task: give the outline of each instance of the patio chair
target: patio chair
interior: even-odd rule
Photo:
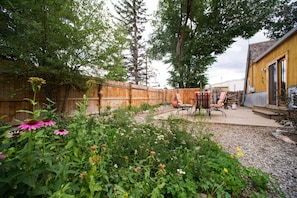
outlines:
[[[179,113],[179,111],[187,110],[187,112],[190,108],[191,110],[193,106],[192,104],[184,104],[181,99],[181,97],[179,93],[176,93],[175,99],[176,99],[178,103],[177,102],[178,106],[177,105],[178,109],[177,113]]]
[[[226,94],[228,93],[224,92],[221,92],[220,95],[219,99],[216,104],[212,104],[208,105],[210,106],[210,111],[221,111],[224,116],[226,117],[226,113],[220,109],[224,107],[224,103],[226,99]],[[210,113],[209,114],[210,116]]]
[[[200,114],[201,109],[205,109],[205,110],[210,117],[210,92],[207,90],[203,90],[205,91],[201,91],[195,92],[195,113],[198,109]]]

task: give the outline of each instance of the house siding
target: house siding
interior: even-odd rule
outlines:
[[[265,107],[266,105],[266,101],[267,93],[265,92],[256,92],[258,93],[254,93],[246,94],[245,97],[244,106],[250,107],[251,108],[256,105],[257,106],[261,106]]]
[[[272,46],[261,56],[256,59],[256,60],[249,56],[247,67],[245,83],[245,98],[244,105],[251,107],[254,105],[262,106],[266,106],[268,102],[268,83],[269,75],[268,69],[271,64],[285,57],[287,70],[286,73],[286,81],[287,93],[289,94],[290,90],[288,88],[297,86],[297,41],[297,30],[296,27],[293,31],[286,35],[276,43]],[[251,93],[250,87],[254,87],[254,93]]]

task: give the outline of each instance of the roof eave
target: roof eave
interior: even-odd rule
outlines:
[[[261,55],[257,58],[256,58],[254,62],[256,63],[257,62],[260,60],[269,53],[282,43],[295,33],[297,32],[297,27],[296,27],[291,30],[281,38],[274,44],[270,47]]]

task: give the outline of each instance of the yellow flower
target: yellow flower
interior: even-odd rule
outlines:
[[[228,169],[226,168],[224,168],[223,171],[224,173],[228,173]]]
[[[241,151],[237,153],[237,157],[239,158],[243,156],[243,151],[242,153]]]
[[[240,147],[238,147],[237,146],[236,151],[241,151]]]

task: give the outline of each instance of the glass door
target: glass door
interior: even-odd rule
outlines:
[[[276,62],[272,64],[268,67],[268,81],[269,79],[268,86],[268,94],[269,104],[272,105],[276,105],[276,101],[277,85],[277,64]]]

